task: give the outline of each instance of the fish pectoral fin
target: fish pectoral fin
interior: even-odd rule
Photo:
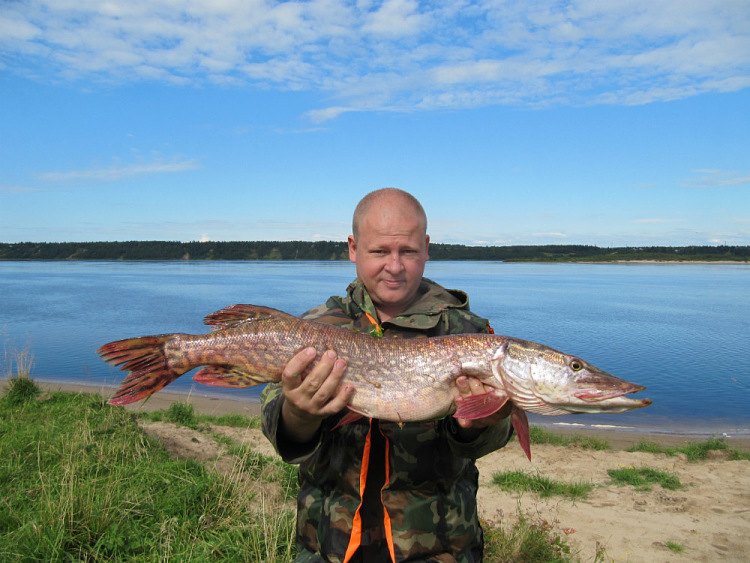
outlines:
[[[493,392],[467,396],[465,397],[459,397],[456,401],[457,409],[453,416],[460,419],[474,420],[484,418],[493,414],[502,408],[508,400],[507,397],[501,397]]]
[[[267,378],[242,370],[234,366],[224,365],[211,365],[203,368],[193,376],[193,380],[198,383],[209,386],[233,388],[245,388],[268,382]]]
[[[251,322],[262,321],[280,317],[289,318],[295,318],[279,310],[273,308],[248,304],[236,304],[210,314],[204,318],[204,323],[213,326],[215,330],[228,328],[244,322]]]
[[[530,462],[531,460],[530,437],[528,421],[525,411],[518,408],[514,404],[511,414],[511,422],[516,433],[520,445]]]

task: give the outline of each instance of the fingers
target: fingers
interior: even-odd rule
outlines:
[[[353,392],[351,385],[340,386],[346,367],[346,362],[342,359],[338,358],[335,352],[331,350],[325,352],[317,363],[310,367],[316,356],[315,348],[307,348],[298,353],[289,361],[282,374],[282,387],[285,397],[292,408],[299,414],[315,417],[321,417],[336,413],[345,407]],[[309,367],[309,372],[303,376]]]
[[[316,356],[316,351],[313,347],[308,347],[296,354],[286,365],[282,373],[282,384],[285,389],[295,389],[302,383],[302,374]]]
[[[344,375],[347,365],[345,361],[341,359],[335,359],[329,375],[323,382],[312,397],[312,403],[319,407],[319,411],[322,415],[327,416],[338,412],[345,408],[350,399],[353,394],[353,386],[346,384],[342,385],[341,381]]]
[[[473,377],[459,376],[456,380],[456,384],[459,394],[457,400],[469,397],[473,395],[480,395],[493,392],[493,387],[483,384],[481,380]],[[472,428],[480,428],[493,425],[509,415],[512,405],[509,400],[500,410],[482,419],[469,419],[457,418],[457,422],[461,428],[467,429]]]
[[[464,397],[472,395],[482,394],[489,391],[479,379],[472,377],[461,376],[456,379],[456,384],[460,394],[460,396]]]

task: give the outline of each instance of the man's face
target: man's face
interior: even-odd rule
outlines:
[[[424,226],[419,219],[418,215],[400,200],[375,205],[360,219],[357,238],[349,237],[349,259],[356,264],[357,275],[365,285],[378,311],[381,321],[387,320],[400,314],[415,300],[428,256],[429,237],[424,233]]]

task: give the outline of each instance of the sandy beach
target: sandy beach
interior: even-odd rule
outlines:
[[[576,429],[559,432],[594,435],[608,441],[612,449],[605,451],[547,445],[534,445],[532,461],[528,461],[516,443],[478,460],[480,475],[479,503],[481,516],[491,522],[512,522],[522,513],[535,520],[545,522],[565,537],[582,561],[601,560],[623,562],[650,561],[747,561],[750,550],[750,461],[729,461],[723,452],[714,452],[709,460],[691,463],[681,454],[676,456],[624,451],[630,445],[646,440],[668,445],[681,445],[701,438],[669,434]],[[584,500],[570,501],[559,497],[541,498],[534,494],[504,492],[491,483],[493,472],[517,470],[567,482],[582,481],[594,483],[594,491]],[[254,415],[259,413],[259,403],[161,391],[144,404],[128,405],[127,410],[159,410],[176,401],[191,403],[196,412],[213,415],[232,413]],[[648,467],[676,474],[684,487],[674,492],[656,485],[646,492],[614,484],[606,471],[624,467]],[[148,432],[158,437],[174,455],[206,460],[213,448],[208,436],[195,437],[192,430],[161,423]],[[113,388],[48,382],[39,382],[43,389],[112,394]],[[267,454],[274,454],[258,430],[243,430],[245,440]],[[750,437],[740,436],[726,439],[732,447],[750,451]]]

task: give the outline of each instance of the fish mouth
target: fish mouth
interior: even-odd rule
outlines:
[[[583,402],[572,405],[561,405],[559,406],[569,412],[590,413],[604,412],[617,413],[646,407],[652,404],[652,400],[647,398],[638,399],[625,396],[621,393],[612,392],[595,394],[588,392],[583,392],[575,393],[574,396]]]
[[[628,394],[635,393],[646,389],[644,386],[633,384],[627,384],[620,387],[607,389],[601,389],[595,387],[581,390],[573,393],[575,397],[583,401],[590,402],[600,402],[610,399],[623,397]]]

